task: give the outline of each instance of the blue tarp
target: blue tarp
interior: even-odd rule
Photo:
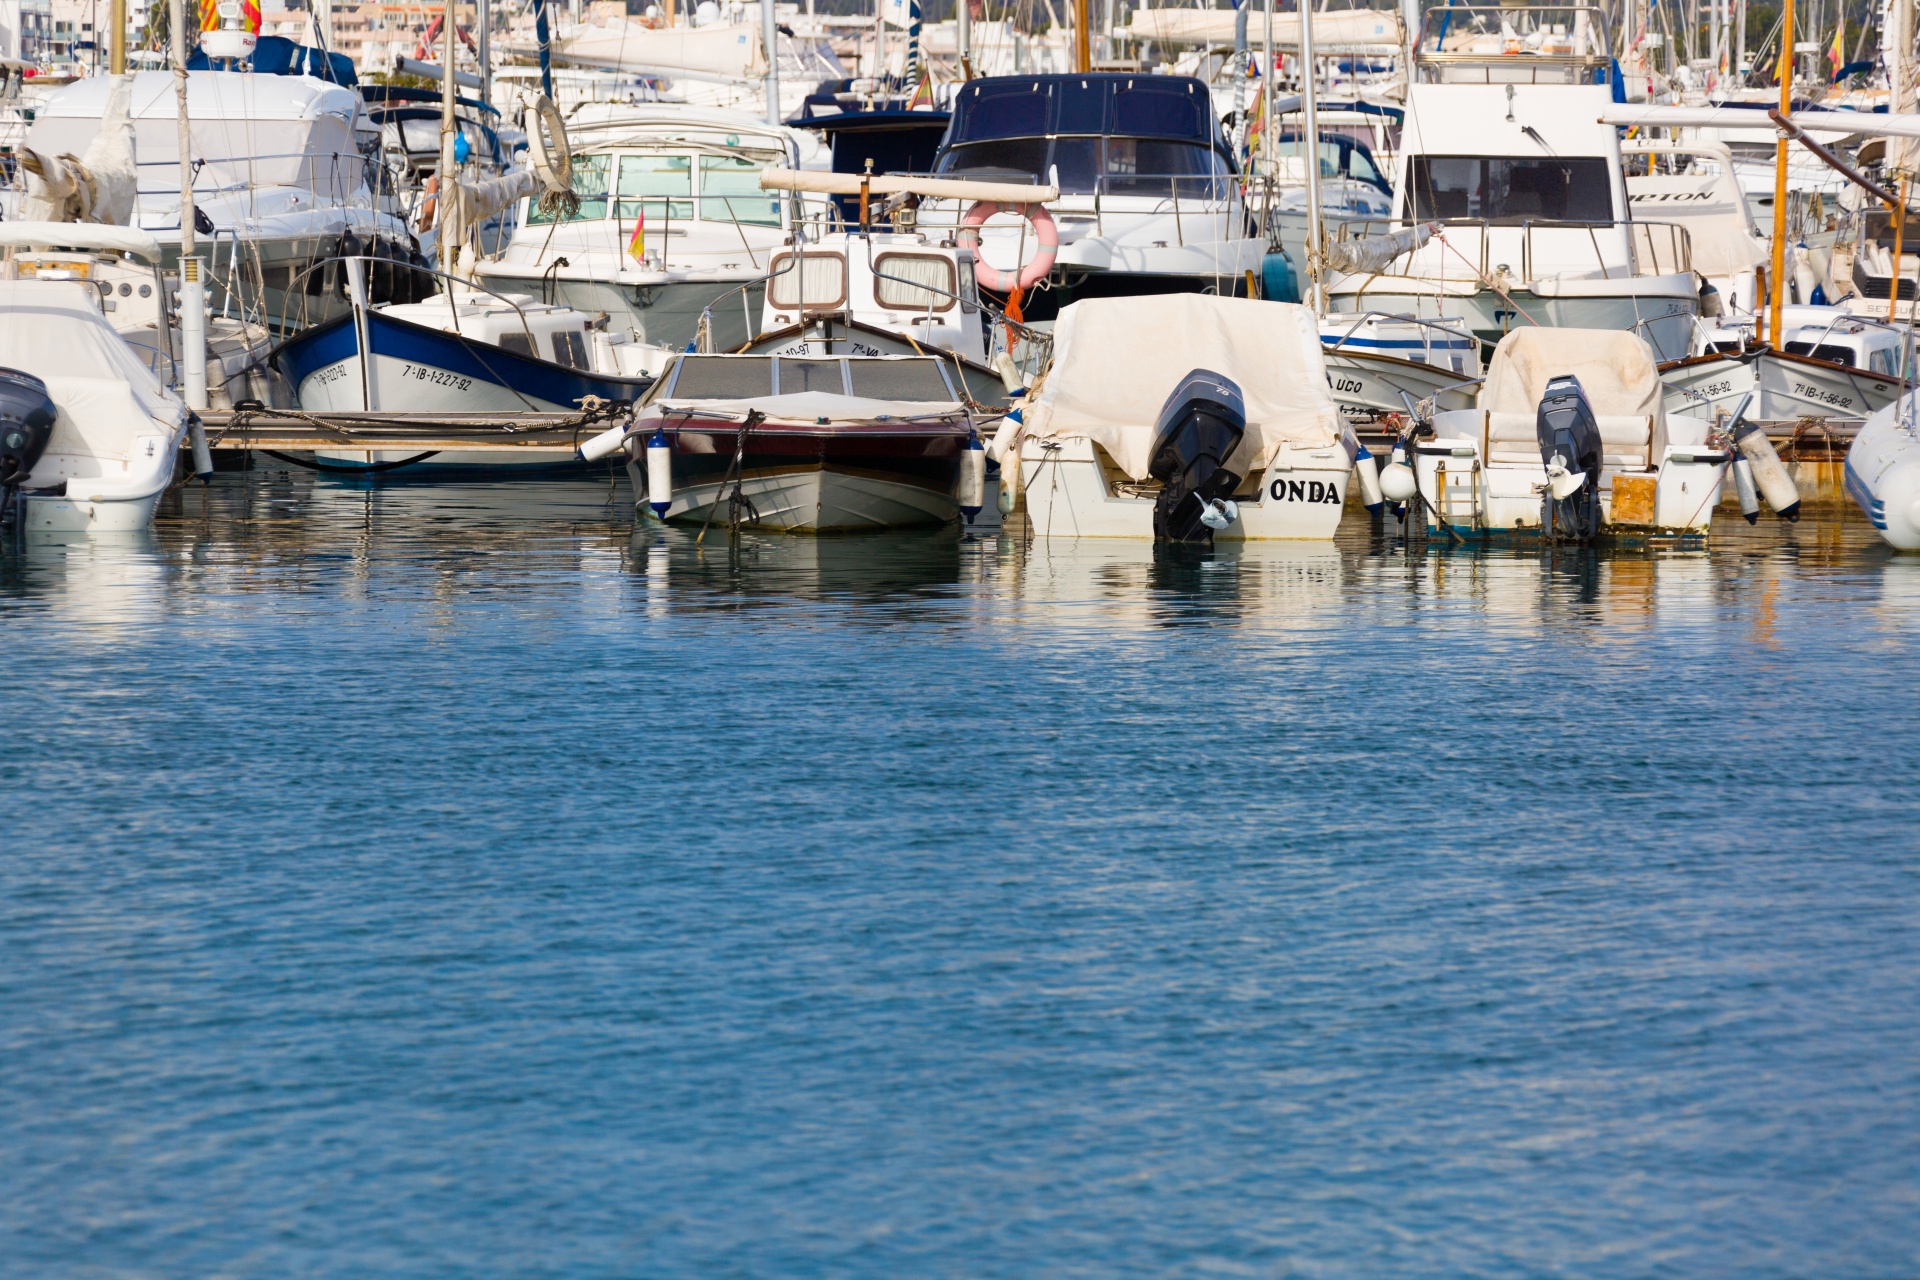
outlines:
[[[260,36],[251,60],[251,68],[256,74],[305,75],[350,87],[357,87],[358,79],[352,60],[341,54],[330,53],[277,36]],[[188,61],[188,70],[214,70],[203,50],[197,48]]]

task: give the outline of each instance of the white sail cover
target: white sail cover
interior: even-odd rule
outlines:
[[[1142,8],[1135,11],[1127,33],[1136,41],[1154,41],[1165,44],[1234,44],[1236,11],[1229,9],[1206,9]],[[1314,13],[1313,33],[1316,52],[1355,49],[1400,50],[1404,43],[1404,29],[1397,11],[1357,9]],[[1277,49],[1297,50],[1300,42],[1298,14],[1275,14],[1273,21],[1274,44]],[[1265,37],[1265,14],[1257,11],[1248,18],[1248,38],[1255,48],[1261,47]]]
[[[104,112],[83,156],[25,147],[37,162],[41,173],[26,172],[27,188],[19,209],[24,220],[46,222],[81,222],[123,226],[131,222],[137,195],[135,132],[131,117],[132,75],[109,76]]]
[[[744,80],[760,78],[766,65],[758,26],[738,25],[653,29],[631,22],[615,21],[605,26],[583,27],[561,43],[557,51],[565,61],[641,73],[670,74],[677,70],[708,76]]]
[[[1319,449],[1337,443],[1344,426],[1330,393],[1318,329],[1312,310],[1298,305],[1192,294],[1082,300],[1063,309],[1055,326],[1052,364],[1026,413],[1022,434],[1038,439],[1088,438],[1100,445],[1128,477],[1147,480],[1149,453],[1163,403],[1186,375],[1200,367],[1231,378],[1241,388],[1248,420],[1247,433],[1234,462],[1245,474],[1264,470],[1282,444]]]
[[[1497,344],[1477,406],[1496,413],[1535,415],[1548,380],[1568,373],[1577,376],[1597,418],[1653,418],[1656,430],[1664,432],[1663,388],[1650,346],[1627,331],[1528,327],[1514,330]]]
[[[1423,247],[1438,228],[1438,223],[1421,224],[1388,234],[1356,240],[1329,242],[1326,251],[1326,263],[1332,270],[1356,274],[1374,274],[1384,272],[1395,258]]]

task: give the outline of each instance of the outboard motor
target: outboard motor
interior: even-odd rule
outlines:
[[[1245,435],[1246,419],[1242,392],[1231,379],[1204,369],[1195,369],[1182,380],[1163,405],[1149,456],[1149,474],[1163,484],[1154,509],[1153,526],[1156,540],[1211,543],[1215,530],[1224,529],[1237,518],[1237,508],[1229,496],[1244,478],[1226,465]]]
[[[57,410],[41,380],[25,372],[0,367],[0,521],[5,521],[18,500],[17,491],[46,449],[55,425]]]
[[[1598,534],[1601,521],[1600,488],[1603,449],[1599,427],[1578,378],[1570,374],[1550,379],[1538,408],[1536,431],[1542,458],[1548,474],[1548,488],[1542,499],[1542,537],[1552,541],[1589,541]]]

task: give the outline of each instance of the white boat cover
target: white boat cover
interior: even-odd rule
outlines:
[[[79,281],[0,281],[0,363],[42,379],[60,412],[47,452],[81,458],[124,459],[135,436],[160,431],[171,439],[184,424],[185,406],[165,388],[121,336],[105,320],[92,287]]]
[[[1046,204],[1058,199],[1060,194],[1058,187],[907,176],[873,175],[867,182],[869,195],[915,194],[930,198],[997,202],[1005,204]],[[861,175],[781,168],[769,168],[760,172],[759,182],[762,189],[798,191],[827,194],[859,195],[862,183]]]
[[[26,173],[27,188],[20,205],[21,218],[31,221],[92,223],[125,226],[131,221],[137,198],[135,135],[130,113],[133,76],[110,76],[104,115],[81,157],[24,148],[39,162],[40,174]]]
[[[151,263],[159,260],[162,250],[156,238],[149,233],[132,227],[58,222],[8,220],[0,222],[0,247],[29,248],[39,247],[101,250],[133,254]]]
[[[1568,374],[1577,375],[1597,418],[1652,418],[1656,435],[1664,433],[1663,387],[1651,349],[1645,341],[1626,331],[1530,327],[1514,330],[1498,343],[1488,368],[1478,407],[1495,413],[1535,415],[1549,379]]]
[[[1203,368],[1233,379],[1241,388],[1248,420],[1246,435],[1234,461],[1247,474],[1264,471],[1283,442],[1301,448],[1323,448],[1339,441],[1344,425],[1329,389],[1317,322],[1311,309],[1298,305],[1193,294],[1084,300],[1063,309],[1055,326],[1052,362],[1027,411],[1019,434],[1037,439],[1088,438],[1101,446],[1127,476],[1144,482],[1158,417],[1167,398],[1188,373]]]
[[[1134,14],[1127,32],[1133,40],[1172,43],[1233,45],[1235,38],[1235,11],[1230,8],[1213,9],[1139,8]],[[1405,33],[1398,13],[1390,10],[1357,9],[1314,13],[1313,36],[1316,53],[1355,49],[1402,50]],[[1276,49],[1295,50],[1300,42],[1298,15],[1293,13],[1273,15],[1273,38]],[[1262,48],[1265,36],[1265,15],[1257,11],[1248,18],[1247,35],[1252,48]]]
[[[203,163],[193,182],[201,193],[275,185],[303,187],[330,198],[345,198],[364,185],[365,164],[353,131],[361,100],[355,90],[307,77],[193,70],[188,77],[188,107],[192,158]],[[175,82],[172,71],[144,71],[132,75],[131,109],[143,191],[149,197],[160,191],[178,191],[179,155]],[[25,145],[38,151],[82,154],[98,132],[108,107],[109,77],[81,79],[53,94],[37,113]]]

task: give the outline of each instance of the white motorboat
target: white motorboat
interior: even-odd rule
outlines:
[[[768,166],[800,167],[823,155],[819,139],[801,130],[772,125],[743,113],[665,104],[627,105],[602,103],[581,105],[566,122],[577,208],[548,211],[529,200],[503,256],[477,265],[480,282],[505,292],[529,294],[589,313],[605,312],[632,340],[681,349],[708,327],[705,350],[735,347],[756,332],[762,287],[771,259],[792,236],[799,202],[761,189],[758,174]]]
[[[0,453],[0,506],[29,531],[120,532],[144,529],[171,482],[189,416],[181,400],[172,395],[108,321],[94,285],[79,280],[29,279],[0,281]]]
[[[1460,6],[1430,10],[1415,63],[1395,176],[1395,222],[1346,225],[1340,233],[1351,241],[1439,224],[1439,234],[1401,241],[1392,259],[1334,273],[1327,290],[1332,311],[1461,317],[1488,344],[1519,327],[1614,329],[1642,336],[1663,359],[1688,355],[1699,299],[1684,227],[1634,219],[1628,200],[1617,130],[1597,120],[1610,101],[1607,25],[1599,10],[1586,6]],[[1516,38],[1438,48],[1441,23],[1464,27],[1477,19],[1494,30],[1513,30]],[[1552,38],[1529,44],[1534,29]]]
[[[1060,191],[1044,216],[986,209],[966,200],[924,201],[919,223],[939,234],[978,239],[980,257],[1003,282],[997,293],[1020,287],[1022,316],[1043,324],[1076,299],[1193,292],[1245,296],[1249,279],[1260,275],[1268,241],[1253,232],[1235,159],[1218,123],[1206,84],[1187,76],[1106,74],[1017,76],[971,81],[956,92],[948,135],[934,165],[938,177],[1052,186]]]
[[[1702,535],[1707,531],[1731,459],[1706,418],[1669,413],[1652,350],[1634,335],[1616,331],[1522,328],[1507,336],[1495,350],[1478,403],[1473,409],[1436,412],[1397,447],[1381,479],[1387,498],[1410,503],[1413,518],[1460,536],[1515,535],[1582,541],[1606,535]]]
[[[1862,425],[1849,450],[1843,469],[1846,491],[1889,545],[1899,550],[1920,550],[1920,393],[1910,393],[1877,412]]]
[[[787,532],[818,533],[945,524],[984,502],[984,454],[949,363],[931,356],[799,357],[685,354],[674,358],[631,420],[583,444],[580,455],[592,461],[624,450],[644,512],[663,520]]]
[[[1063,310],[1055,327],[1052,363],[1024,411],[1005,420],[988,453],[1001,464],[1003,489],[1015,492],[1036,537],[1163,537],[1171,540],[1331,538],[1339,522],[1359,447],[1330,393],[1318,327],[1311,310],[1294,304],[1184,294],[1172,296],[1085,300]]]
[[[1431,400],[1441,409],[1470,409],[1482,374],[1481,344],[1461,318],[1428,319],[1373,313],[1358,315],[1344,314],[1322,317],[1320,326],[1330,391],[1350,422],[1369,423],[1414,412],[1420,401]]]
[[[1660,366],[1671,410],[1693,412],[1730,409],[1750,393],[1755,397],[1745,417],[1751,421],[1792,423],[1804,419],[1858,422],[1892,404],[1911,385],[1903,370],[1909,328],[1857,314],[1843,306],[1783,306],[1780,325],[1785,342],[1777,349],[1757,341],[1755,316],[1729,317],[1701,333],[1699,354]]]

